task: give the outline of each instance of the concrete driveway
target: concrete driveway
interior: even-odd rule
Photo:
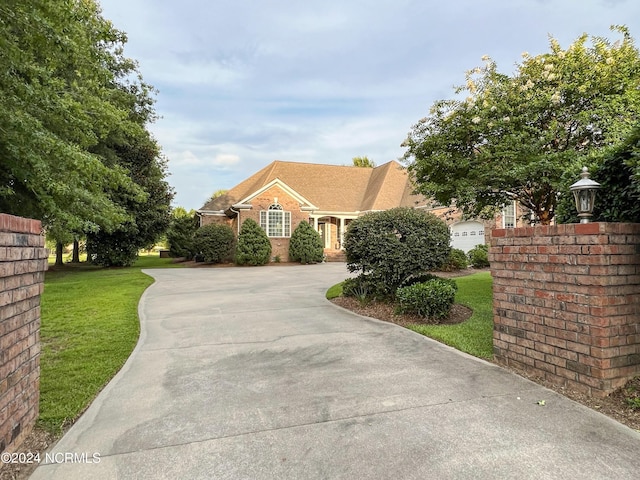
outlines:
[[[140,306],[142,330],[140,341],[126,365],[52,451],[49,464],[42,463],[32,479],[502,479],[637,479],[640,471],[640,434],[610,419],[498,367],[463,354],[400,327],[359,317],[336,307],[324,299],[326,288],[348,276],[344,264],[324,265],[148,270],[157,281],[143,296]]]

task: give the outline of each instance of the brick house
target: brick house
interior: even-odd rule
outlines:
[[[436,206],[422,196],[413,194],[414,188],[405,168],[394,160],[374,168],[278,161],[274,161],[222,195],[210,201],[197,211],[202,226],[212,223],[222,223],[230,225],[237,234],[244,220],[251,218],[264,228],[272,244],[272,256],[287,262],[290,235],[302,220],[306,220],[321,234],[327,257],[339,257],[342,248],[344,233],[350,221],[368,212],[385,210],[397,207],[410,207],[428,210],[446,220],[452,231],[452,246],[467,251],[479,243],[484,243],[485,228],[516,226],[515,210],[510,216],[509,209],[493,221],[487,222],[462,220],[462,214],[447,207]]]

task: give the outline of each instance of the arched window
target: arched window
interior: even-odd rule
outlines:
[[[278,203],[274,203],[266,210],[260,211],[260,225],[266,232],[268,237],[290,237],[291,231],[291,213],[283,210],[282,206]]]

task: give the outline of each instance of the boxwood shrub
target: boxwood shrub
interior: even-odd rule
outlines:
[[[414,314],[437,321],[439,321],[448,316],[454,302],[457,286],[453,280],[445,279],[434,279],[428,281],[398,288],[396,292],[397,309],[398,313],[407,313]]]
[[[209,224],[198,229],[194,235],[193,248],[197,258],[205,262],[217,263],[221,263],[232,258],[235,247],[235,236],[231,227],[225,224]]]

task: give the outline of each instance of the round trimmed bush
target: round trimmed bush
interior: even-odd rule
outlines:
[[[291,261],[298,262],[305,264],[322,262],[324,257],[324,248],[322,239],[319,233],[307,222],[302,220],[293,232],[291,236],[289,250],[289,258]]]
[[[231,259],[235,244],[235,236],[231,227],[225,224],[210,224],[199,228],[194,235],[193,244],[193,248],[196,256],[205,262],[218,263]]]
[[[243,223],[239,234],[236,252],[236,263],[240,265],[264,265],[268,263],[271,257],[272,247],[266,232],[259,226],[257,222],[252,219],[246,219]]]
[[[485,268],[490,266],[488,258],[488,246],[485,244],[478,244],[473,249],[468,252],[469,263],[475,268]]]
[[[452,248],[447,260],[440,268],[440,270],[445,271],[453,271],[465,269],[468,267],[468,263],[467,256],[463,250],[459,249]]]
[[[400,313],[410,313],[419,315],[423,317],[436,320],[440,320],[448,316],[454,301],[457,286],[454,281],[445,279],[436,279],[408,286],[398,288],[396,292],[396,299],[398,304],[397,311]]]
[[[396,289],[412,276],[437,269],[447,260],[450,250],[450,233],[446,223],[433,214],[410,208],[402,207],[385,211],[369,213],[352,221],[345,234],[345,247],[347,259],[347,267],[349,271],[370,275],[378,284],[378,290],[387,290],[392,296]]]

